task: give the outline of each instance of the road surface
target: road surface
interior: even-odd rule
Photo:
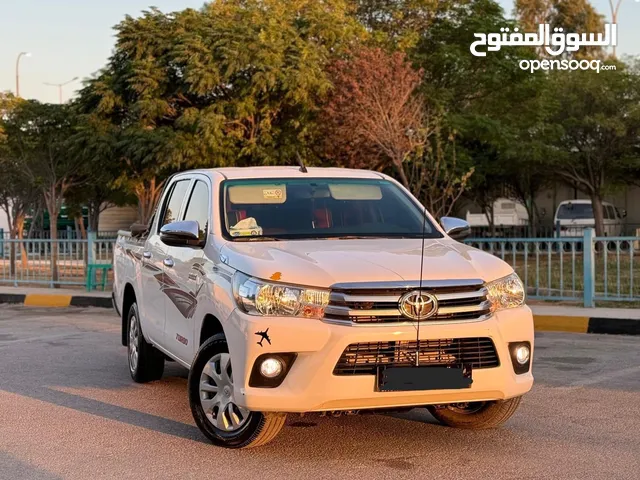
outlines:
[[[472,432],[441,427],[424,409],[396,415],[373,415],[332,418],[318,415],[290,416],[284,430],[270,445],[255,449],[235,452],[211,446],[193,424],[186,396],[186,370],[169,363],[162,381],[144,385],[133,384],[128,373],[126,349],[120,345],[119,320],[111,310],[82,308],[53,309],[0,305],[0,479],[222,479],[302,478],[309,479],[442,479],[640,479],[640,338],[556,333],[537,334],[534,373],[537,382],[513,418],[502,429]]]

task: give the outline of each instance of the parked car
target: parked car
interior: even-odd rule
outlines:
[[[595,222],[592,204],[591,200],[568,200],[560,203],[556,211],[554,220],[554,224],[559,227],[559,235],[562,237],[575,237],[582,236],[584,229],[589,227],[594,228]],[[620,236],[623,232],[623,219],[626,215],[626,212],[620,210],[609,202],[603,202],[604,230],[605,236]]]
[[[128,347],[128,365],[134,382],[160,380],[167,358],[189,368],[188,397],[196,424],[214,444],[235,449],[266,444],[282,429],[286,414],[310,412],[355,412],[426,408],[443,424],[463,428],[494,428],[510,418],[533,383],[531,368],[534,343],[533,321],[521,280],[505,261],[456,241],[468,234],[469,225],[461,219],[441,218],[441,227],[416,199],[396,181],[377,172],[332,168],[263,167],[204,170],[179,173],[169,180],[151,224],[119,233],[115,250],[114,305],[122,320],[122,344]]]

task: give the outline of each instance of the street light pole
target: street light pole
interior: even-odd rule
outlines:
[[[612,18],[612,22],[613,24],[617,24],[618,13],[622,2],[622,0],[617,0],[617,2],[614,6],[614,0],[609,0],[610,9],[611,9]],[[614,45],[613,50],[613,57],[616,58],[616,48]]]
[[[58,89],[59,99],[59,103],[62,104],[63,100],[62,87],[66,86],[66,85],[75,81],[78,80],[78,77],[75,77],[70,80],[66,82],[58,84],[44,82],[45,85],[57,87]]]
[[[17,58],[16,63],[16,97],[20,97],[20,93],[19,74],[19,70],[20,60],[22,56],[30,57],[32,55],[28,52],[20,52]]]

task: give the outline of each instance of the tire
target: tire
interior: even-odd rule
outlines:
[[[200,348],[190,370],[188,380],[188,394],[193,417],[200,430],[217,446],[236,449],[257,447],[268,443],[281,431],[286,419],[286,413],[271,413],[251,412],[235,405],[233,395],[233,378],[227,341],[223,334],[217,334],[206,341]],[[230,429],[224,430],[225,418],[231,422]],[[201,385],[205,386],[206,390],[201,390]],[[204,405],[207,405],[207,412]]]
[[[158,380],[162,377],[164,369],[164,354],[155,348],[145,340],[141,327],[139,317],[138,305],[134,302],[130,307],[127,318],[127,340],[129,371],[133,380],[138,383],[146,383],[152,381]]]
[[[495,428],[505,423],[516,411],[521,401],[521,397],[517,397],[506,400],[485,402],[468,403],[466,408],[459,408],[460,404],[456,404],[438,407],[434,406],[427,406],[428,411],[442,424],[450,427],[466,429],[486,429]]]

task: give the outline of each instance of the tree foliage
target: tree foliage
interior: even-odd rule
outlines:
[[[200,10],[189,9],[171,14],[152,9],[139,18],[127,17],[117,28],[116,50],[104,71],[87,85],[80,95],[81,112],[99,118],[90,123],[108,122],[104,130],[110,129],[122,170],[128,173],[118,182],[137,194],[143,206],[143,218],[150,214],[149,204],[155,202],[163,179],[172,171],[191,167],[291,163],[310,140],[312,119],[316,112],[316,101],[327,92],[330,85],[324,70],[326,63],[365,32],[348,13],[348,6],[343,0],[295,0],[287,2],[276,0],[227,0],[207,4]],[[142,192],[155,192],[146,198]]]
[[[516,0],[514,12],[518,20],[523,26],[527,32],[537,32],[539,24],[549,24],[552,33],[554,28],[563,28],[565,33],[598,33],[604,31],[604,17],[598,13],[588,0]],[[575,52],[574,57],[581,58],[603,57],[605,53],[600,46],[588,46]],[[540,48],[539,53],[544,56],[545,50]]]
[[[634,181],[629,172],[639,171],[638,142],[640,135],[640,75],[618,63],[618,70],[599,74],[594,71],[574,71],[552,76],[545,92],[550,106],[547,123],[556,127],[555,135],[546,137],[555,147],[556,156],[553,168],[554,172],[567,182],[591,197],[596,223],[596,235],[604,235],[602,201],[604,196],[613,185],[627,184]]]
[[[378,48],[362,48],[347,59],[337,60],[329,69],[334,88],[323,108],[320,124],[324,126],[325,152],[330,158],[350,167],[384,170],[392,169],[403,184],[409,188],[409,182],[405,170],[405,164],[416,151],[424,146],[433,128],[428,121],[428,113],[421,98],[414,94],[421,81],[421,72],[415,71],[400,52],[389,54]]]
[[[68,138],[72,135],[74,118],[68,106],[64,105],[43,104],[36,101],[22,101],[9,112],[2,121],[2,128],[6,137],[6,154],[22,181],[28,182],[29,188],[36,189],[42,196],[50,217],[50,231],[52,240],[57,240],[57,220],[65,196],[71,187],[77,184],[77,176],[82,168],[82,163],[78,158],[70,154],[67,143]],[[57,243],[53,241],[51,253],[52,277],[55,282],[58,278]]]

